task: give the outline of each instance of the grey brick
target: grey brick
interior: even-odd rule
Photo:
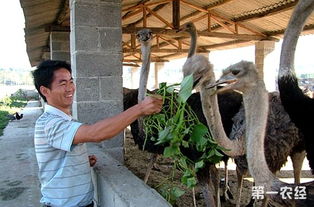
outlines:
[[[99,89],[99,79],[97,78],[77,78],[75,79],[76,83],[76,101],[99,101],[100,96]]]
[[[97,20],[97,25],[101,27],[121,27],[121,9],[120,5],[101,5],[98,7],[98,11],[99,17]]]
[[[98,9],[98,5],[86,4],[82,4],[78,3],[80,4],[75,4],[72,12],[73,12],[74,21],[73,24],[75,26],[97,26],[97,18],[99,18]]]
[[[73,51],[81,50],[90,51],[97,51],[98,49],[98,40],[99,32],[97,28],[96,27],[84,26],[75,26],[73,32],[73,42],[71,39],[71,41],[73,45]]]
[[[101,100],[121,100],[123,99],[122,88],[122,77],[120,76],[110,76],[106,77],[101,77],[100,80],[100,92]]]
[[[80,122],[87,123],[94,123],[102,119],[110,117],[117,114],[121,112],[123,108],[123,104],[122,101],[108,101],[104,102],[78,102],[77,105],[78,119]]]
[[[100,40],[100,49],[106,51],[117,51],[117,52],[121,51],[122,45],[122,32],[121,28],[99,28]]]
[[[108,54],[94,53],[90,53],[76,52],[72,57],[72,61],[75,62],[75,66],[76,70],[75,73],[75,77],[85,77],[106,76],[121,76],[122,74],[122,68],[121,55],[119,54]]]

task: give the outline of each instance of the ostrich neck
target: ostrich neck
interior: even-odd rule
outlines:
[[[203,112],[206,118],[207,122],[208,125],[211,130],[213,137],[217,142],[219,145],[227,149],[229,149],[229,151],[225,151],[223,152],[229,156],[234,157],[239,156],[244,154],[244,144],[243,139],[239,140],[230,140],[227,136],[224,130],[218,105],[217,94],[211,95],[213,89],[209,89],[209,90],[204,87],[202,87],[200,92]]]
[[[284,76],[294,74],[294,58],[297,42],[300,34],[302,30],[307,19],[314,9],[314,1],[306,0],[300,0],[296,7],[295,8],[286,30],[284,34],[284,36],[280,58],[279,77],[280,78]]]
[[[268,100],[268,93],[265,88],[264,81],[258,81],[257,84],[247,90],[243,94],[243,99],[245,111],[246,121],[246,139],[247,159],[250,172],[253,177],[255,181],[257,186],[265,186],[270,188],[270,184],[273,180],[274,176],[270,171],[267,165],[265,157],[264,148],[264,143],[266,127],[268,116],[269,101]]]
[[[188,54],[188,58],[193,56],[194,54],[195,56],[196,50],[197,34],[196,32],[192,32],[190,33],[191,37],[190,45],[191,43]]]
[[[138,96],[138,101],[142,101],[144,99],[147,87],[148,77],[149,72],[150,68],[150,59],[151,47],[150,43],[146,42],[144,44],[143,42],[141,46],[142,58],[142,65],[140,73],[140,78]]]

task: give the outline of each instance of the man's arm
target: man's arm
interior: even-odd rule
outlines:
[[[160,112],[162,105],[162,99],[159,99],[150,97],[146,97],[142,102],[138,104],[115,116],[99,121],[94,124],[90,125],[81,125],[77,131],[74,138],[73,143],[74,144],[82,143],[87,142],[99,142],[113,137],[119,133],[129,125],[137,119],[142,116]]]

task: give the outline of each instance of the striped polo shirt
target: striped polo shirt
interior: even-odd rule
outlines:
[[[72,144],[76,132],[82,123],[73,121],[71,116],[68,115],[56,108],[49,105],[46,105],[44,113],[36,120],[34,142],[36,155],[39,168],[39,179],[41,183],[41,190],[42,196],[41,203],[55,207],[78,207],[87,205],[91,203],[93,198],[93,187],[89,162],[87,151],[86,144]]]

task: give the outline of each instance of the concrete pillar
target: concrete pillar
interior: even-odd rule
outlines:
[[[122,53],[121,44],[122,40],[121,17],[121,0],[70,0],[70,11],[71,33],[70,37],[71,51],[71,60],[73,71],[73,75],[77,88],[73,106],[73,116],[83,123],[93,123],[99,120],[110,117],[123,111],[122,76]],[[117,137],[104,142],[100,145],[117,160],[123,163],[123,142],[124,134],[120,133]]]
[[[259,77],[263,79],[264,75],[264,71],[265,61],[266,56],[274,50],[275,46],[275,42],[274,41],[270,41],[264,40],[266,41],[260,41],[255,43],[255,64],[259,72]]]
[[[158,72],[164,67],[164,62],[155,62],[154,73],[154,87],[155,89],[159,88]]]
[[[50,34],[50,58],[53,60],[61,60],[66,61],[70,63],[71,56],[70,55],[70,32],[60,32],[52,31]]]

